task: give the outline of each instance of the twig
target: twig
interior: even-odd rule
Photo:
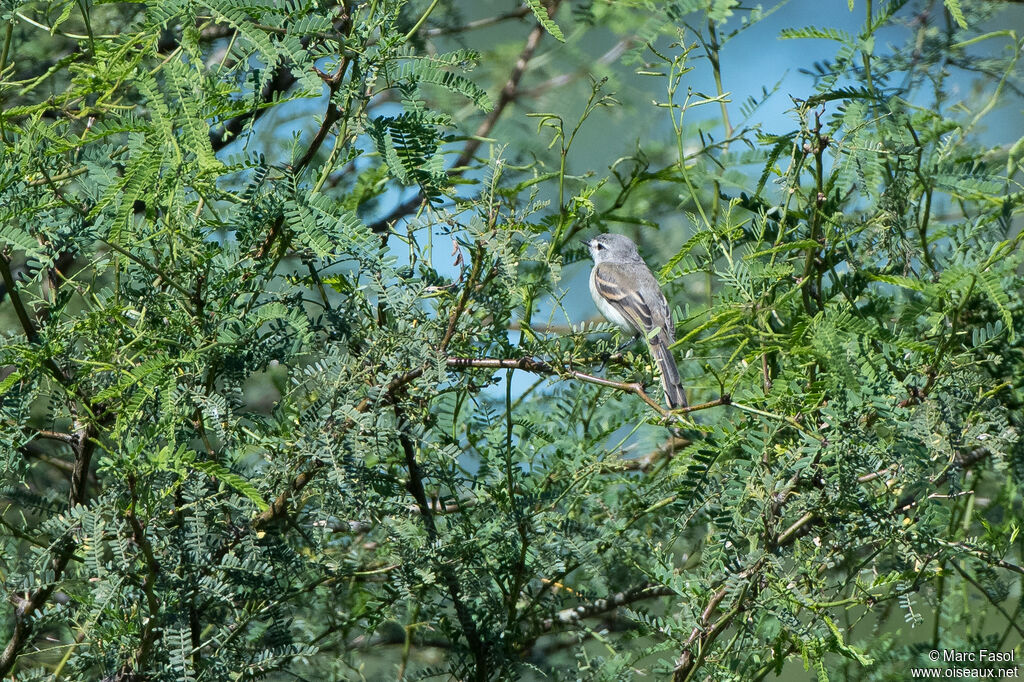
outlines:
[[[960,567],[955,560],[948,562],[966,581],[970,583],[980,592],[984,595],[991,605],[995,607],[1007,620],[1012,627],[1024,638],[1024,630],[1017,624],[1012,616],[1004,610],[1002,606],[990,596],[989,592],[981,585],[967,572]]]
[[[441,354],[446,352],[453,336],[459,319],[464,311],[471,293],[482,268],[483,255],[483,245],[478,241],[473,253],[471,270],[458,301],[450,314],[447,328],[439,347]]]
[[[467,142],[454,165],[448,172],[449,176],[454,178],[460,176],[482,142],[490,132],[510,102],[517,96],[519,84],[534,53],[546,30],[538,23],[530,33],[510,75],[502,89],[494,107]],[[383,232],[389,230],[392,223],[402,217],[414,211],[423,201],[423,195],[418,193],[392,210],[389,215],[371,224],[370,229],[375,232]],[[549,15],[554,15],[562,0],[554,0],[549,9]]]
[[[497,102],[492,110],[478,127],[473,136],[466,144],[454,165],[454,169],[459,169],[469,163],[483,139],[488,135],[507,106],[517,96],[520,82],[532,57],[546,30],[538,23],[530,33],[510,75],[502,89]],[[548,9],[549,16],[554,16],[562,0],[554,0]]]
[[[927,538],[931,541],[946,547],[966,552],[987,563],[1019,574],[1024,576],[1024,567],[996,558],[986,551],[962,542],[949,542],[936,538]]]
[[[7,249],[0,253],[0,276],[10,298],[18,320],[26,337],[30,343],[37,343],[38,335],[18,291],[10,266]]]
[[[639,382],[621,382],[598,377],[576,370],[565,368],[558,368],[546,362],[532,358],[479,358],[449,357],[446,361],[448,367],[453,369],[476,368],[505,369],[517,369],[539,374],[573,378],[584,382],[611,388],[636,395],[664,418],[669,419],[680,415],[711,408],[731,404],[731,396],[725,395],[715,400],[692,406],[670,410],[663,407],[647,393]]]
[[[661,446],[641,457],[630,459],[623,459],[613,463],[609,463],[602,467],[602,472],[625,471],[637,471],[645,474],[656,464],[665,459],[671,459],[683,448],[687,447],[693,442],[689,439],[672,434]]]
[[[141,523],[135,513],[135,484],[133,475],[128,480],[133,499],[130,507],[123,513],[132,530],[133,538],[142,551],[147,569],[147,573],[141,585],[147,602],[148,616],[142,619],[143,625],[134,665],[140,675],[146,675],[150,652],[161,631],[158,627],[158,617],[160,609],[160,602],[156,595],[154,586],[161,571],[151,544]],[[131,668],[127,662],[123,670],[129,675]]]
[[[327,108],[321,125],[302,156],[295,164],[293,171],[296,175],[306,168],[326,140],[333,125],[340,119],[342,112],[334,102],[334,96],[343,83],[345,75],[352,61],[348,54],[343,53],[337,68],[333,74],[326,75],[317,70],[321,78],[328,86]],[[274,243],[283,232],[284,214],[277,217],[263,242],[257,250],[255,258],[260,261],[269,254]],[[342,34],[346,37],[351,34],[353,22],[342,4],[343,13],[339,18],[343,26]],[[275,261],[268,271],[273,272],[278,265]],[[306,47],[305,41],[302,46]]]
[[[424,36],[431,37],[453,34],[486,27],[508,20],[513,19],[522,18],[531,13],[530,8],[524,5],[518,9],[498,15],[468,22],[464,25],[455,27],[449,27],[431,28],[424,31]]]
[[[273,103],[277,96],[288,91],[298,80],[292,71],[291,63],[280,63],[274,70],[270,78],[261,91],[252,110],[229,119],[209,133],[210,141],[214,151],[219,151],[235,139],[248,124],[257,120],[273,107],[260,106],[260,103]],[[344,2],[337,4],[342,13],[337,19],[351,27],[351,21]],[[321,36],[304,36],[299,40],[303,49],[308,49],[312,38]],[[217,37],[214,32],[207,34],[200,34],[204,36]],[[271,27],[261,27],[265,30],[277,30]]]
[[[677,661],[674,671],[673,678],[676,682],[682,682],[688,679],[699,663],[707,648],[722,631],[739,611],[742,598],[737,599],[736,606],[724,615],[709,628],[712,617],[720,604],[728,593],[727,586],[722,586],[716,591],[703,610],[698,625],[693,629],[684,646],[684,650]],[[759,570],[764,561],[763,557],[738,575],[736,580],[744,580]],[[693,647],[697,643],[697,657],[695,657]]]
[[[593,62],[587,62],[584,67],[574,72],[557,75],[523,93],[531,97],[536,97],[542,95],[551,90],[561,88],[578,79],[593,74],[593,65],[598,64],[609,64],[615,61],[628,49],[633,46],[636,41],[635,36],[630,36],[619,41]]]
[[[64,460],[41,451],[37,448],[33,448],[31,442],[19,448],[19,450],[26,459],[35,459],[68,474],[74,471],[74,463],[71,461]]]
[[[319,470],[326,465],[322,460],[316,460],[311,464],[309,469],[297,475],[283,492],[279,494],[271,505],[254,519],[251,525],[252,530],[259,530],[266,526],[270,523],[285,516],[291,497],[299,492],[315,477]],[[236,538],[232,544],[225,548],[222,553],[226,552],[240,538]]]
[[[665,586],[649,584],[616,593],[605,598],[558,611],[553,617],[545,619],[541,623],[542,631],[548,631],[558,626],[570,626],[585,618],[591,617],[615,610],[622,606],[642,600],[675,594],[675,591]]]
[[[787,415],[780,415],[760,410],[740,403],[732,402],[731,405],[736,409],[768,418],[780,421],[784,421],[802,433],[820,442],[824,440],[823,437],[809,430],[798,422],[795,418]]]
[[[70,445],[74,444],[77,438],[75,434],[60,432],[49,430],[36,430],[35,432],[38,438],[58,441]]]

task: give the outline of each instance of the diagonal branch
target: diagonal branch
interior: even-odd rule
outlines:
[[[579,622],[580,620],[616,610],[620,607],[642,600],[675,594],[674,590],[665,586],[650,584],[622,591],[604,598],[558,611],[553,617],[543,620],[541,624],[541,630],[548,631],[560,626],[570,626]]]
[[[340,88],[353,59],[350,55],[343,53],[335,73],[330,75],[318,73],[328,87],[327,107],[321,125],[302,156],[295,164],[293,171],[296,175],[307,167],[326,140],[331,129],[344,113],[334,101],[334,96]],[[255,256],[256,260],[261,260],[268,255],[273,245],[282,234],[285,219],[283,213],[277,216]],[[347,37],[352,33],[353,21],[344,5],[339,20],[342,27],[343,35]],[[269,266],[272,273],[277,265],[276,261]],[[282,250],[286,250],[286,245]]]
[[[125,662],[122,671],[125,677],[131,679],[133,667],[137,670],[139,677],[145,676],[153,646],[160,635],[159,621],[160,603],[155,590],[155,585],[162,571],[145,530],[135,512],[135,479],[131,475],[128,480],[133,499],[131,506],[123,513],[132,531],[132,536],[142,551],[146,567],[146,575],[143,579],[142,587],[147,603],[148,615],[143,618],[139,644],[133,666],[129,662]]]
[[[524,5],[517,9],[498,15],[468,22],[464,25],[452,27],[445,27],[426,29],[423,33],[428,37],[434,37],[444,35],[456,34],[497,24],[510,19],[520,19],[530,14],[531,10],[528,6]]]
[[[251,111],[238,115],[223,122],[209,133],[210,142],[215,152],[219,151],[235,140],[245,127],[260,118],[274,107],[260,106],[259,103],[273,103],[278,96],[287,92],[299,80],[293,73],[291,63],[281,63],[276,66],[270,78],[259,93],[256,105]],[[340,11],[337,21],[346,27],[346,34],[351,27],[351,20],[345,2],[336,4],[335,11]],[[304,36],[299,40],[303,49],[308,49],[312,36]],[[268,29],[272,27],[262,27]]]
[[[541,25],[537,24],[530,33],[502,90],[494,107],[477,128],[473,135],[467,142],[454,165],[449,171],[449,177],[458,177],[464,172],[482,142],[483,138],[487,137],[509,104],[518,96],[520,83],[545,31]],[[383,232],[389,230],[393,222],[413,212],[423,202],[424,198],[421,193],[417,194],[393,209],[389,215],[371,224],[370,229],[375,232]],[[549,15],[554,15],[562,0],[553,0],[548,9]]]
[[[23,648],[32,640],[32,618],[48,601],[74,554],[77,544],[68,532],[55,543],[47,572],[49,579],[47,583],[26,594],[15,610],[12,634],[0,657],[0,678],[6,677],[13,667]],[[70,445],[74,454],[74,460],[70,473],[69,509],[82,504],[86,498],[87,482],[97,433],[95,419],[86,422],[78,418],[77,409],[72,402],[71,412],[74,418],[74,431],[70,434],[62,434],[64,442]],[[33,344],[40,342],[39,335],[28,314],[11,271],[6,253],[0,253],[0,274],[25,335],[29,342]],[[59,368],[52,358],[46,357],[42,362],[56,381],[72,394],[76,394],[68,374]],[[81,395],[73,395],[72,400],[79,399],[83,405],[88,403]]]
[[[689,679],[700,664],[710,645],[729,624],[734,616],[738,614],[743,603],[743,594],[738,598],[732,608],[712,624],[711,621],[719,606],[728,593],[728,584],[719,588],[710,599],[703,610],[698,624],[692,631],[684,646],[684,650],[677,661],[673,674],[673,682],[683,682]],[[757,572],[764,563],[763,557],[736,577],[737,582],[748,578]]]
[[[494,107],[474,133],[474,138],[469,140],[454,165],[455,171],[467,165],[482,142],[482,138],[488,135],[510,102],[516,98],[519,92],[519,86],[529,62],[532,58],[546,30],[538,23],[530,33],[509,77],[500,92],[498,100]],[[549,16],[553,16],[557,10],[561,0],[554,0],[548,10]]]

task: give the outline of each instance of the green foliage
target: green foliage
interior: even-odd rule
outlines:
[[[218,0],[140,4],[34,3],[0,8],[0,458],[0,574],[4,587],[0,678],[84,680],[401,679],[902,679],[910,667],[934,667],[929,650],[1022,652],[1024,443],[1021,141],[990,122],[1008,100],[1019,107],[1021,38],[1011,31],[979,33],[1001,7],[975,0],[937,4],[868,3],[862,26],[779,27],[778,37],[833,45],[834,57],[807,66],[803,92],[771,84],[738,104],[728,69],[748,30],[774,14],[729,0],[574,4],[535,1],[468,20],[477,3]],[[661,408],[653,363],[641,343],[626,348],[611,325],[588,319],[583,237],[608,230],[632,235],[663,283],[677,321],[675,352],[693,408],[673,414]],[[792,104],[782,121],[762,114],[779,97]],[[593,47],[611,35],[617,41],[597,60]]]
[[[524,0],[527,5],[540,25],[553,37],[560,42],[565,42],[565,38],[559,26],[552,19],[549,15],[547,7],[539,0]]]

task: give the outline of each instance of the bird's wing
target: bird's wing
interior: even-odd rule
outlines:
[[[670,309],[657,281],[646,266],[638,264],[614,264],[604,263],[595,267],[593,280],[597,293],[638,331],[647,337],[655,327],[659,328],[658,333],[647,338],[653,359],[657,365],[668,404],[671,410],[687,406],[686,396],[674,358],[670,349],[674,339],[674,331]]]
[[[660,327],[660,333],[673,337],[675,332],[671,327],[671,317],[667,302],[657,282],[646,266],[637,264],[603,263],[595,267],[594,282],[597,292],[641,333],[646,335],[656,327]],[[648,292],[648,297],[656,300],[647,300],[640,294],[641,290]]]

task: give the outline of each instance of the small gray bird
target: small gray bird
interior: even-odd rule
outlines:
[[[625,235],[606,233],[584,242],[589,248],[594,264],[590,277],[590,291],[596,305],[605,318],[628,332],[641,335],[648,340],[651,353],[660,373],[666,400],[671,410],[687,406],[687,401],[674,358],[669,348],[674,341],[674,325],[668,304],[658,282],[638,252],[636,244]],[[654,329],[658,330],[653,336],[649,336]]]

